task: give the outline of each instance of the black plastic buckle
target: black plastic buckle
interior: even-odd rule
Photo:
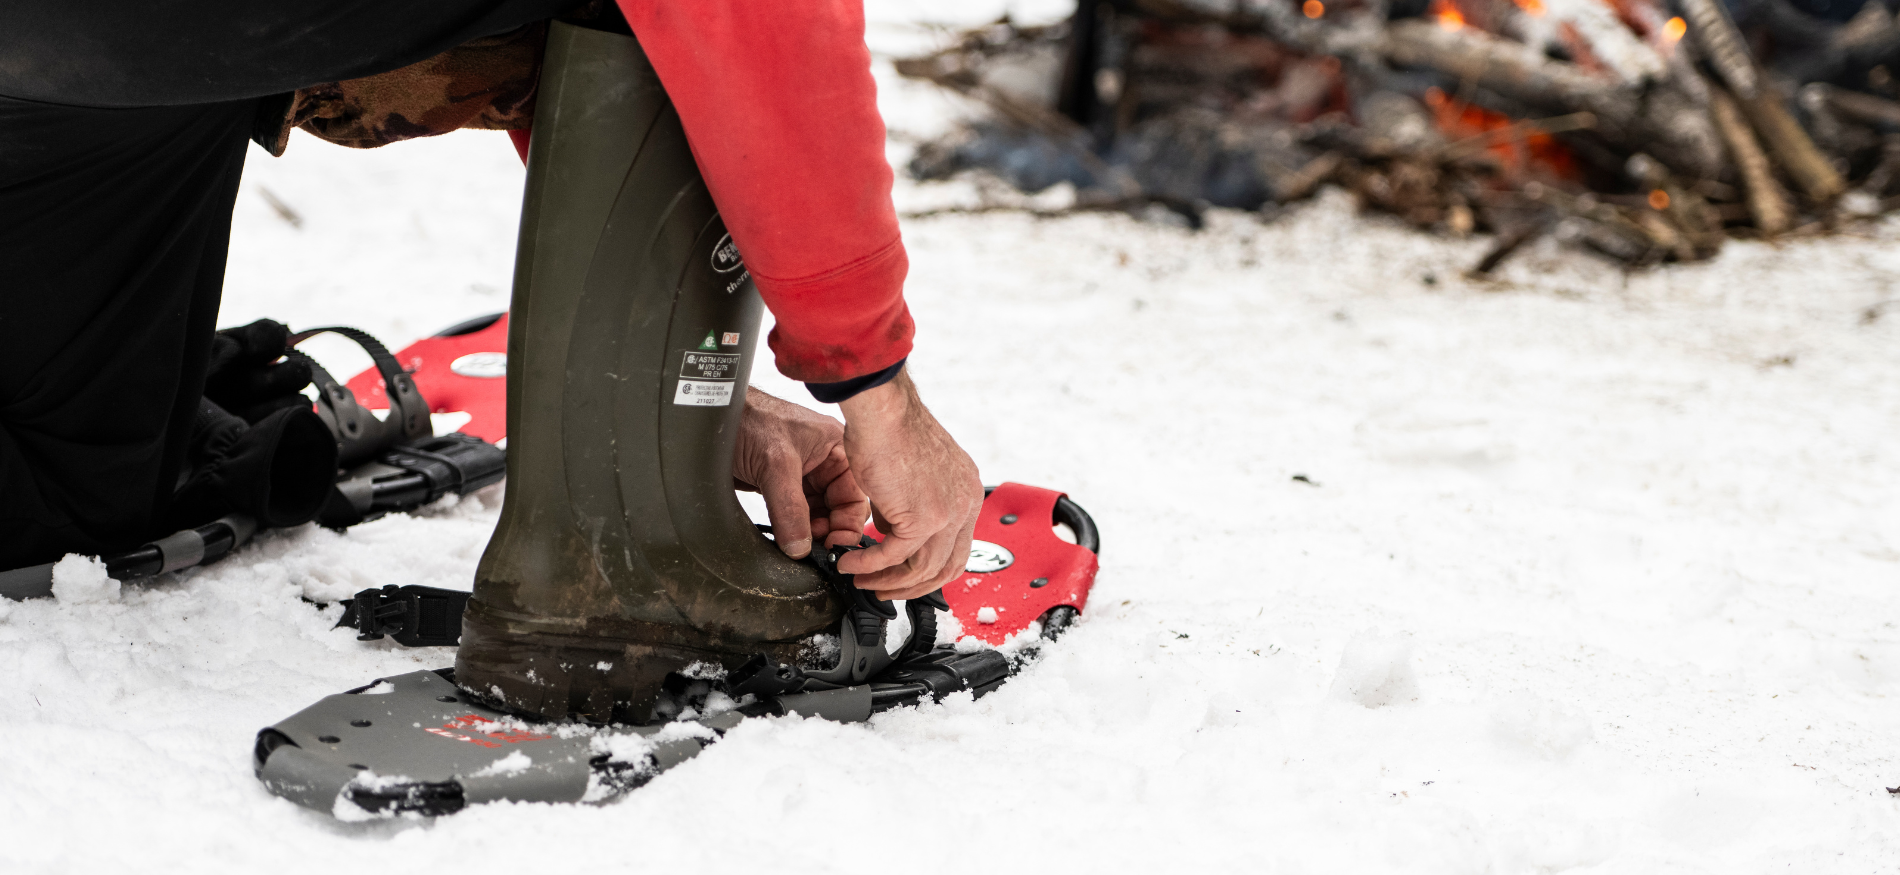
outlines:
[[[886,622],[897,617],[897,609],[891,602],[880,599],[871,591],[855,588],[853,575],[838,571],[837,561],[849,552],[877,544],[866,535],[857,546],[835,546],[828,549],[817,549],[812,552],[811,559],[823,577],[845,604],[850,615],[859,645],[865,647],[881,646]]]
[[[335,628],[351,627],[359,631],[358,640],[376,640],[388,636],[404,646],[456,646],[459,642],[462,615],[471,593],[413,585],[389,586],[362,590],[346,603],[346,611]]]

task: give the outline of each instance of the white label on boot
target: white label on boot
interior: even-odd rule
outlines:
[[[729,406],[732,398],[734,382],[730,381],[713,382],[688,380],[681,379],[674,397],[675,405],[698,406]]]

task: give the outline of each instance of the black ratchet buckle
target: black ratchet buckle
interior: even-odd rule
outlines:
[[[358,640],[377,640],[388,636],[404,646],[454,646],[459,643],[462,615],[471,593],[414,585],[401,586],[388,585],[360,591],[346,603],[345,613],[335,628],[349,627],[358,630]]]

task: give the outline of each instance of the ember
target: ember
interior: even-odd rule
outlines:
[[[1464,15],[1457,5],[1449,0],[1434,0],[1431,12],[1432,16],[1440,26],[1448,30],[1454,31],[1462,29],[1466,23]]]
[[[1814,233],[1900,206],[1900,23],[1877,1],[1818,18],[1785,0],[1756,0],[1733,17],[1720,0],[1368,0],[1111,0],[1082,3],[1068,22],[1025,28],[1006,21],[964,35],[943,52],[898,62],[898,70],[977,98],[987,110],[959,133],[920,147],[909,169],[930,180],[972,170],[994,174],[1027,193],[1068,182],[1078,191],[1073,208],[1149,210],[1157,205],[1195,225],[1209,206],[1270,211],[1333,184],[1353,190],[1362,205],[1442,233],[1495,232],[1499,247],[1479,266],[1486,271],[1527,241],[1549,233],[1634,265],[1709,257],[1729,237]]]

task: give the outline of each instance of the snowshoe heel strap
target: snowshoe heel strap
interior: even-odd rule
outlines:
[[[386,393],[391,405],[389,416],[381,421],[362,407],[352,392],[306,353],[294,349],[286,356],[309,364],[318,391],[317,410],[338,440],[339,465],[348,468],[368,460],[395,445],[420,441],[433,435],[429,406],[412,379],[382,343],[367,333],[351,327],[331,326],[300,331],[290,336],[289,343],[294,346],[318,334],[333,333],[354,341],[368,353],[384,381]]]

